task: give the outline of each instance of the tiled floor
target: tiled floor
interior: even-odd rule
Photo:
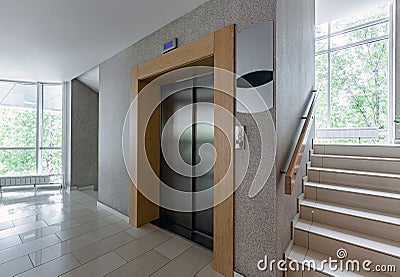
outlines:
[[[192,276],[205,277],[221,276],[212,270],[212,256],[211,252],[173,234],[149,224],[141,228],[134,228],[125,221],[107,211],[97,207],[97,194],[91,190],[83,191],[74,190],[68,193],[57,190],[36,190],[29,189],[21,191],[5,191],[0,194],[0,277],[15,276],[40,277],[63,276],[107,276],[111,277],[134,276],[142,277],[147,276],[188,277]]]

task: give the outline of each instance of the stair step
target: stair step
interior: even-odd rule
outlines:
[[[341,205],[364,209],[379,212],[392,214],[396,216],[400,216],[400,194],[395,193],[372,190],[336,185],[323,183],[305,182],[305,198],[307,199],[333,203]]]
[[[372,261],[373,265],[394,265],[399,270],[400,264],[400,145],[335,144],[315,144],[311,156],[311,164],[308,168],[308,177],[304,184],[304,194],[299,199],[300,213],[293,222],[293,241],[294,245],[287,259],[301,262],[314,261],[319,265],[323,260],[338,259],[337,251],[344,248],[348,253],[342,262],[356,260],[362,262],[368,260]],[[345,272],[329,270],[328,265],[317,272],[290,272],[288,276],[314,277],[319,276],[400,276],[398,272],[387,272],[380,274],[376,272]]]
[[[400,243],[394,241],[381,238],[333,226],[301,219],[295,224],[295,244],[331,256],[333,258],[337,258],[337,251],[342,248],[347,250],[348,256],[347,258],[352,260],[355,259],[360,261],[371,260],[375,265],[379,264],[384,265],[394,265],[398,268],[400,268]]]
[[[372,172],[351,170],[339,169],[326,168],[316,167],[310,167],[308,170],[308,180],[314,182],[328,183],[340,185],[345,185],[355,187],[359,187],[367,189],[374,189],[383,191],[400,192],[400,174],[393,174]]]
[[[387,145],[365,144],[315,144],[314,147],[314,154],[337,155],[358,156],[377,157],[400,158],[400,145]]]
[[[311,163],[313,167],[315,167],[355,170],[373,172],[387,173],[391,174],[395,174],[399,173],[400,165],[400,158],[369,157],[361,156],[350,156],[334,155],[312,154],[311,157]]]
[[[400,216],[387,213],[379,213],[368,210],[318,201],[303,200],[300,204],[300,212],[301,218],[346,229],[355,231],[400,242],[400,237],[399,233],[400,227]]]
[[[324,274],[323,276],[333,276],[360,277],[364,276],[369,277],[369,276],[374,277],[372,276],[380,277],[389,276],[384,274],[375,272],[366,272],[364,271],[360,272],[338,271],[334,271],[326,264],[322,267],[322,261],[328,261],[330,257],[328,255],[296,245],[294,245],[287,258],[290,261],[294,261],[302,265],[308,265],[306,261],[314,261],[316,265],[316,272]],[[293,273],[289,273],[287,277],[294,276],[300,276],[307,277],[316,276],[315,272],[302,271],[302,275],[296,275]]]

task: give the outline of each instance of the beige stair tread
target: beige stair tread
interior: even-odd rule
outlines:
[[[300,202],[300,206],[306,206],[312,208],[333,212],[346,215],[352,216],[384,223],[396,225],[400,227],[400,216],[386,213],[378,212],[373,211],[364,209],[341,205],[334,204],[326,202],[320,201],[316,201],[304,200]]]
[[[317,271],[330,276],[342,276],[340,277],[347,276],[351,277],[372,276],[388,276],[380,273],[372,272],[346,272],[342,271],[336,272],[331,270],[326,263],[322,269],[322,261],[327,261],[330,257],[327,255],[298,245],[294,245],[288,257],[288,259],[292,261],[296,261],[302,265],[305,260],[310,261],[314,261],[317,267]]]
[[[299,262],[303,262],[305,259],[308,249],[298,245],[294,245],[287,258],[290,260],[298,261]]]
[[[361,233],[333,226],[301,219],[296,223],[295,228],[301,230],[321,236],[346,243],[350,244],[384,254],[397,258],[400,258],[400,243],[395,241],[385,239],[374,236]]]
[[[351,187],[340,185],[329,184],[323,183],[309,182],[305,182],[305,186],[315,187],[318,188],[334,190],[347,192],[352,193],[361,194],[380,197],[385,198],[396,199],[400,200],[400,194],[395,193],[391,192],[382,191],[366,189]]]
[[[318,171],[334,173],[345,174],[350,174],[364,176],[375,177],[388,178],[399,179],[400,181],[400,174],[383,173],[377,172],[362,171],[356,170],[338,169],[328,168],[314,167],[310,167],[309,170],[314,170]]]
[[[359,160],[378,161],[396,162],[400,162],[400,158],[394,158],[378,157],[360,156],[353,156],[341,155],[323,154],[314,154],[310,155],[313,157],[326,158],[333,158],[348,159]]]

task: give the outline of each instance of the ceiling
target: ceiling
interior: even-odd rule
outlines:
[[[48,82],[55,82],[68,81],[86,72],[120,51],[175,19],[187,13],[207,0],[78,0],[70,0],[66,1],[58,0],[0,0],[0,24],[1,28],[0,43],[0,79]]]
[[[97,92],[99,92],[99,66],[96,66],[96,67],[79,76],[78,79],[78,80],[82,82],[86,85],[92,89]]]
[[[316,0],[316,24],[322,24],[328,22],[354,14],[359,13],[377,6],[384,3],[390,2],[392,0]]]

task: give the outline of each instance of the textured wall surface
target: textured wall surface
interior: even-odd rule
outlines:
[[[99,108],[99,94],[78,80],[73,80],[71,88],[71,162],[71,182],[72,186],[79,186],[94,185],[96,190],[98,185],[98,130]]]
[[[274,276],[272,272],[260,272],[257,268],[257,262],[266,255],[271,260],[276,258],[276,236],[275,213],[276,179],[275,168],[274,166],[269,176],[266,169],[262,169],[260,179],[266,182],[261,192],[251,199],[249,196],[249,190],[255,178],[259,164],[261,151],[261,135],[269,142],[274,133],[274,127],[267,126],[265,120],[265,116],[261,113],[251,115],[247,114],[237,113],[237,117],[240,122],[245,128],[248,141],[245,148],[250,150],[250,163],[244,178],[235,195],[235,267],[238,272],[248,276]],[[243,166],[247,165],[245,151],[240,150],[236,150],[236,181],[240,180],[242,172],[246,170]],[[257,126],[253,118],[258,118],[261,125]]]
[[[186,44],[212,32],[231,24],[237,24],[237,29],[240,30],[258,22],[274,19],[275,9],[274,1],[256,0],[212,0],[204,4],[182,17],[174,21],[104,62],[100,66],[100,115],[99,122],[100,126],[99,155],[99,201],[123,213],[128,215],[129,193],[129,177],[125,168],[122,155],[122,129],[124,118],[129,107],[130,97],[130,68],[134,65],[146,61],[159,55],[162,51],[162,42],[177,37],[179,45]]]
[[[276,0],[212,0],[197,8],[188,14],[174,21],[104,62],[100,66],[100,88],[99,193],[99,201],[127,215],[129,200],[129,178],[122,158],[122,126],[130,101],[130,68],[134,65],[158,56],[162,51],[162,42],[177,36],[179,45],[185,44],[230,24],[236,24],[238,31],[264,20],[275,20]],[[259,150],[259,136],[250,115],[238,114],[237,116],[246,127],[252,155],[249,169],[241,186],[235,194],[235,270],[247,276],[271,276],[276,273],[259,272],[256,267],[257,261],[267,255],[270,259],[282,256],[283,244],[287,244],[290,231],[290,223],[296,203],[295,197],[290,198],[280,195],[280,204],[275,195],[284,191],[281,186],[276,187],[276,179],[281,168],[275,168],[270,176],[265,176],[267,186],[253,199],[248,198],[248,191],[256,170]],[[282,160],[290,143],[286,138],[293,135],[291,128],[299,123],[292,119],[299,115],[309,91],[314,83],[314,68],[313,41],[314,33],[313,28],[314,12],[313,0],[300,1],[296,0],[278,1],[280,10],[277,25],[282,33],[276,37],[278,42],[276,62],[281,65],[276,67],[277,73],[276,104],[279,108],[278,120],[281,128],[285,129],[281,134],[282,141],[279,150],[285,152],[278,157]],[[238,150],[236,156],[236,166],[240,166],[244,158]],[[279,232],[283,233],[285,237],[277,239]],[[281,209],[278,217],[276,213],[278,205]],[[271,111],[275,119],[275,109]],[[294,108],[288,112],[288,106]],[[274,132],[274,130],[263,130],[267,132]],[[283,223],[276,224],[277,220]]]
[[[314,67],[314,9],[315,5],[314,0],[277,0],[276,49],[276,124],[278,140],[277,155],[277,180],[276,209],[277,253],[278,258],[281,257],[291,238],[291,220],[297,212],[297,203],[296,198],[301,192],[301,178],[297,178],[296,188],[291,197],[284,195],[284,184],[283,179],[280,173],[286,160],[292,144],[292,140],[298,127],[310,93],[313,88],[315,80]],[[305,155],[299,176],[305,176],[305,165],[308,155]]]
[[[395,31],[396,29],[395,42],[395,49],[396,47],[395,56],[396,54],[395,61],[395,94],[395,114],[400,116],[400,1],[398,0],[396,2],[395,0],[396,6],[396,18],[395,20],[396,24]],[[400,143],[400,123],[397,127],[396,139],[398,140],[398,143]]]

